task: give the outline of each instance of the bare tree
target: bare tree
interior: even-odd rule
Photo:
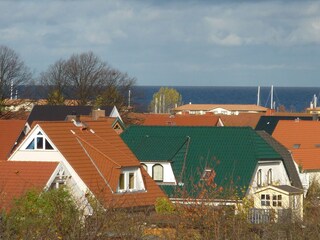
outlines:
[[[15,87],[22,84],[28,83],[31,79],[31,74],[29,70],[24,63],[19,57],[15,51],[5,46],[0,45],[0,101],[10,96],[10,86],[12,82]]]
[[[72,55],[67,61],[59,60],[45,72],[41,74],[41,81],[43,85],[50,86],[51,91],[49,95],[59,102],[59,99],[72,96],[74,98],[78,100],[79,104],[84,105],[88,104],[91,101],[95,101],[95,106],[104,105],[123,105],[126,98],[124,96],[125,90],[130,88],[135,82],[135,78],[130,78],[127,74],[110,67],[109,65],[91,52],[86,53]]]
[[[67,90],[70,85],[66,77],[65,71],[66,67],[66,64],[64,60],[61,59],[57,61],[57,62],[50,66],[46,72],[41,73],[40,78],[41,83],[44,87],[45,91],[48,91],[48,103],[54,105],[62,105],[64,102],[65,97],[67,97],[68,90],[67,92]]]

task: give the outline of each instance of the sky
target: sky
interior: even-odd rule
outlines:
[[[136,85],[177,86],[292,86],[320,87],[320,1],[302,0],[275,0],[271,1],[257,0],[198,0],[125,0],[59,0],[0,0],[0,45],[4,45],[14,50],[37,77],[51,65],[60,59],[67,59],[72,55],[91,51],[111,66],[137,79]]]

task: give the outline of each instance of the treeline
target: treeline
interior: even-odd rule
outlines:
[[[246,206],[236,214],[231,206],[224,206],[216,207],[198,202],[198,204],[173,204],[165,198],[158,199],[154,208],[148,207],[141,209],[128,208],[124,209],[111,207],[102,207],[93,197],[89,202],[92,210],[90,215],[85,214],[85,206],[78,206],[66,188],[55,189],[45,192],[31,190],[16,200],[10,209],[2,209],[0,220],[0,239],[7,239],[96,239],[198,239],[279,239],[319,239],[320,233],[319,223],[320,219],[319,198],[320,189],[318,185],[313,186],[305,202],[304,210],[305,214],[303,222],[293,222],[289,220],[284,222],[273,222],[261,224],[252,224],[248,221],[246,213]]]
[[[8,98],[15,97],[16,91],[24,85],[24,95],[26,95],[27,88],[25,86],[32,85],[41,85],[46,92],[46,96],[48,103],[54,105],[63,104],[64,100],[72,98],[78,100],[80,105],[84,105],[91,104],[97,107],[104,105],[116,106],[120,108],[128,103],[128,90],[135,84],[136,79],[121,71],[112,67],[92,52],[88,52],[72,55],[66,59],[60,59],[48,67],[46,71],[40,73],[39,76],[34,76],[24,62],[14,50],[0,44],[0,101]]]

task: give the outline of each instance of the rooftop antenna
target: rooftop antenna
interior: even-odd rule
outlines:
[[[131,101],[131,91],[129,88],[128,97],[128,107],[130,107]]]
[[[273,85],[271,85],[271,102],[270,100],[271,104],[271,109],[274,109],[273,96]]]
[[[13,80],[11,80],[10,94],[10,98],[12,101],[13,97]]]
[[[257,100],[257,106],[260,106],[260,86],[258,86]]]

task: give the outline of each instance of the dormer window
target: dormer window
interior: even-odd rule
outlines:
[[[141,174],[140,169],[141,168],[124,168],[126,169],[122,169],[122,171],[119,176],[118,191],[119,192],[129,192],[145,190]]]
[[[54,149],[47,139],[43,136],[43,134],[39,131],[37,134],[31,141],[27,146],[26,149],[31,150],[36,150],[34,149],[41,150],[52,150]]]
[[[163,172],[163,166],[160,164],[155,164],[152,168],[152,176],[153,180],[157,181],[158,182],[163,182],[164,173]]]
[[[300,148],[300,144],[294,144],[293,147],[295,149],[299,149]]]
[[[213,169],[206,168],[201,178],[201,180],[211,180],[214,176],[215,173]]]

